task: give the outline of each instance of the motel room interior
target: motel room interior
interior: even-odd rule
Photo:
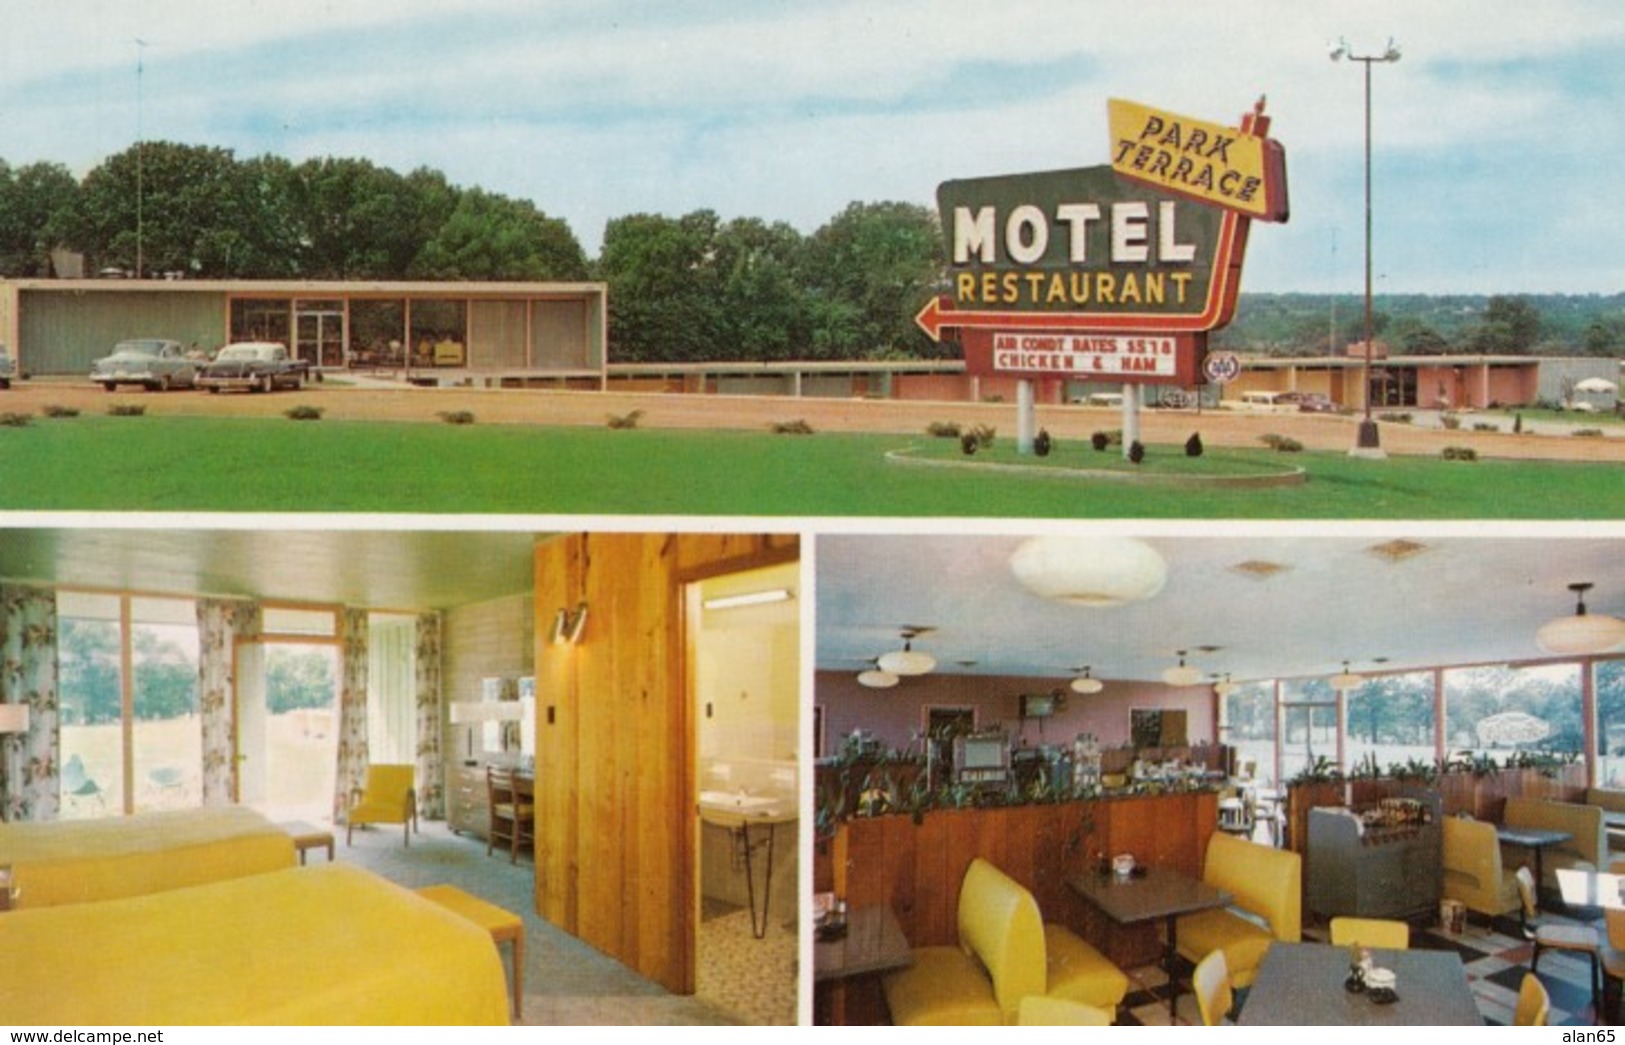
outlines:
[[[1354,527],[1325,536],[1248,531],[1231,534],[822,535],[816,553],[813,914],[820,938],[830,920],[891,940],[849,967],[843,944],[816,944],[815,1020],[825,1023],[1016,1021],[1005,995],[1016,972],[997,953],[1020,929],[1016,921],[967,929],[965,895],[1026,895],[1047,928],[1028,947],[1050,957],[1048,991],[1093,1005],[1088,1017],[1118,1024],[1203,1024],[1204,1012],[1191,988],[1203,912],[1177,918],[1179,954],[1169,960],[1162,923],[1136,923],[1105,904],[1102,884],[1149,869],[1226,888],[1258,945],[1249,954],[1224,943],[1238,1022],[1268,1022],[1266,955],[1292,941],[1326,941],[1336,915],[1398,920],[1411,952],[1449,952],[1449,971],[1485,1023],[1513,1024],[1533,955],[1522,925],[1565,925],[1623,969],[1604,924],[1625,901],[1571,902],[1567,881],[1611,882],[1609,847],[1625,848],[1625,818],[1607,807],[1625,791],[1625,560],[1619,538],[1587,532],[1535,536],[1456,531],[1397,533]],[[1537,966],[1550,1023],[1613,1023],[1620,973],[1608,971],[1601,1010],[1592,990],[1591,951],[1544,951]],[[1527,816],[1577,816],[1535,867],[1535,916],[1526,922],[1515,869],[1531,856],[1502,832]],[[1069,994],[1057,987],[1055,925],[1077,970],[1086,954],[1094,981]],[[1248,879],[1274,870],[1275,898],[1249,896]],[[1468,856],[1494,868],[1484,889],[1472,888]],[[1341,970],[1327,988],[1329,1005],[1348,1006]],[[1289,1022],[1315,1022],[1301,989]],[[1005,893],[989,892],[983,864],[1002,871]],[[1389,1021],[1406,1023],[1404,986]],[[1251,846],[1218,845],[1233,834]]]
[[[0,842],[0,952],[76,938],[69,964],[0,991],[0,1008],[18,1023],[258,1023],[789,1024],[797,1020],[801,581],[796,535],[311,529],[292,524],[254,529],[12,528],[0,532]]]

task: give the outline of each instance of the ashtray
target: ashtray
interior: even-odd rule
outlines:
[[[1375,988],[1368,990],[1367,995],[1374,1004],[1383,1005],[1392,1004],[1398,1000],[1397,992],[1391,988]]]
[[[820,942],[828,942],[844,938],[847,934],[848,924],[844,921],[837,923],[828,923],[817,926],[815,931],[816,939]]]

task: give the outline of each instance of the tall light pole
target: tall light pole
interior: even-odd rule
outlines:
[[[1371,72],[1373,64],[1397,62],[1402,55],[1391,37],[1381,54],[1355,55],[1341,38],[1330,47],[1330,57],[1334,62],[1345,59],[1362,64],[1364,68],[1364,173],[1365,221],[1364,356],[1362,371],[1364,411],[1353,456],[1383,457],[1377,425],[1372,416],[1371,403],[1371,378],[1374,332],[1373,309],[1372,222]]]
[[[136,197],[136,245],[135,278],[139,279],[143,276],[144,190],[144,148],[142,122],[142,85],[144,69],[144,50],[150,43],[140,38],[134,38],[137,49],[136,134],[136,160],[137,174]]]

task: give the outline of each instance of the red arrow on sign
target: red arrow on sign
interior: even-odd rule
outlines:
[[[1119,331],[1195,332],[1209,329],[1213,323],[1207,314],[1180,317],[1121,314],[998,311],[961,311],[954,308],[951,298],[934,296],[916,316],[916,322],[933,341],[940,341],[942,330],[950,328],[994,328],[1013,331],[1087,331],[1105,333]]]

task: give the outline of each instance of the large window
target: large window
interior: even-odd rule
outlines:
[[[1599,662],[1595,668],[1595,691],[1597,718],[1596,729],[1597,744],[1596,777],[1597,785],[1605,787],[1625,787],[1625,660]]]
[[[1345,693],[1346,757],[1351,767],[1373,762],[1383,771],[1396,764],[1420,763],[1433,764],[1435,759],[1434,673],[1430,671],[1374,677]]]
[[[1324,679],[1289,680],[1282,683],[1280,757],[1281,775],[1287,781],[1323,761],[1337,765],[1337,708],[1336,693]]]
[[[195,605],[189,600],[61,592],[59,596],[58,656],[60,675],[62,816],[71,819],[159,809],[195,807],[201,804],[202,729],[198,716],[198,644]]]
[[[1522,751],[1580,754],[1583,750],[1583,720],[1579,664],[1530,667],[1496,666],[1445,670],[1444,675],[1447,726],[1446,743],[1449,753],[1493,757],[1503,762],[1508,755]]]
[[[1275,751],[1276,729],[1275,686],[1272,681],[1241,684],[1224,698],[1221,708],[1222,741],[1235,749],[1238,773],[1260,781],[1267,786],[1273,786],[1275,779]]]

